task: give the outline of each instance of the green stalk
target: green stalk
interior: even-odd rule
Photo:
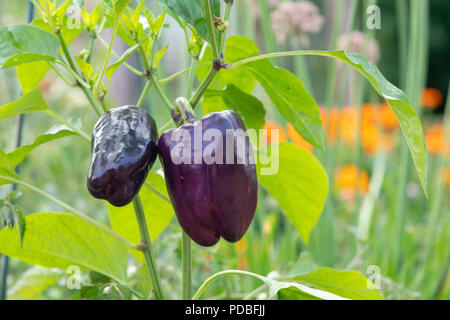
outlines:
[[[142,106],[144,101],[145,101],[146,96],[151,86],[151,82],[152,81],[148,80],[145,85],[139,98],[136,104],[136,106],[140,107]]]
[[[268,282],[266,278],[258,274],[246,271],[240,270],[226,270],[217,273],[211,276],[203,282],[203,283],[197,291],[192,298],[192,300],[198,300],[202,294],[211,283],[216,279],[223,276],[233,274],[247,276],[255,278],[260,280],[264,282],[264,283]]]
[[[212,18],[212,13],[211,9],[210,0],[203,0],[204,5],[205,9],[205,15],[208,31],[209,33],[210,43],[212,50],[213,57],[213,61],[215,61],[219,59],[219,53],[217,45],[215,29],[214,28]]]
[[[183,231],[182,232],[182,283],[183,281],[182,290],[182,296],[184,300],[191,299],[192,289],[192,268],[191,245],[191,240],[189,236]]]
[[[191,106],[194,110],[200,100],[204,92],[208,87],[214,78],[218,71],[217,71],[213,68],[211,68],[211,69],[198,88],[195,92],[190,101]]]
[[[198,61],[196,58],[192,58],[190,70],[188,76],[187,82],[186,91],[185,97],[189,99],[190,95],[191,96],[193,85],[195,78],[195,72],[197,65]]]
[[[93,90],[94,96],[98,96],[98,93],[103,76],[105,74],[109,61],[111,54],[114,41],[117,31],[120,19],[120,15],[117,15],[114,22],[113,29],[110,42],[105,60],[101,71],[98,77],[94,87]]]
[[[219,50],[219,54],[222,54],[225,46],[226,41],[227,29],[220,33]],[[228,1],[227,0],[224,14],[224,18],[222,18],[226,21],[229,21],[231,12],[232,4],[233,6],[233,1]]]
[[[21,185],[45,197],[59,206],[64,209],[80,218],[86,222],[92,225],[106,233],[114,237],[120,241],[128,247],[132,249],[139,250],[138,246],[132,243],[118,233],[114,231],[98,221],[90,217],[78,210],[72,207],[66,203],[52,196],[45,191],[39,188],[20,179],[16,179],[11,177],[5,176],[0,175],[0,179],[6,180],[18,185]]]
[[[157,300],[165,300],[164,295],[156,263],[156,259],[152,248],[150,236],[148,231],[147,224],[141,200],[138,194],[133,200],[133,204],[139,228],[140,235],[142,240],[143,253],[150,276],[152,283],[154,295]]]

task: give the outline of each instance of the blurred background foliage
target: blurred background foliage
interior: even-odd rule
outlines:
[[[326,207],[307,245],[302,242],[297,231],[283,216],[277,204],[265,191],[261,189],[256,217],[244,239],[234,245],[222,242],[211,248],[194,247],[194,289],[209,275],[226,268],[238,268],[266,275],[270,272],[286,273],[295,265],[301,253],[306,254],[319,265],[358,270],[370,277],[376,269],[382,277],[379,284],[385,299],[450,299],[450,222],[449,218],[450,172],[448,157],[450,150],[448,107],[450,24],[450,3],[446,0],[424,1],[429,9],[418,21],[412,13],[412,1],[396,0],[363,1],[353,0],[278,1],[274,0],[237,0],[232,12],[229,35],[240,34],[255,39],[262,51],[313,49],[346,49],[363,53],[378,66],[390,82],[419,98],[411,100],[423,123],[429,156],[428,181],[430,198],[425,199],[410,158],[402,155],[403,141],[395,117],[362,78],[343,66],[317,57],[288,57],[276,60],[278,64],[290,70],[302,79],[321,107],[322,121],[327,134],[327,151],[316,151],[285,122],[259,87],[252,93],[263,102],[267,112],[265,128],[280,128],[280,141],[291,141],[315,153],[327,170],[330,180],[330,192]],[[91,152],[80,139],[66,138],[39,147],[21,165],[22,177],[101,221],[107,221],[107,208],[103,202],[93,199],[88,193],[85,185]],[[69,298],[80,293],[64,288],[64,271],[38,269],[11,258],[8,285],[10,298],[45,299]],[[90,131],[96,119],[79,90],[69,88],[51,71],[40,84],[49,105],[60,114],[81,122]],[[171,298],[176,298],[181,284],[181,231],[175,219],[155,242],[163,283]],[[159,44],[171,44],[158,72],[162,77],[171,74],[189,66],[183,31],[169,16]],[[145,83],[122,66],[113,79],[111,94],[106,102],[112,106],[135,103]],[[410,47],[404,41],[414,36],[411,26],[416,23],[422,32],[422,46],[413,50],[425,51],[424,68],[426,75],[419,92],[409,92],[407,83],[421,63],[406,65]],[[259,283],[252,280],[232,277],[211,287],[211,295],[222,298],[242,298],[235,292],[249,292]],[[0,1],[0,25],[25,22],[27,0]],[[25,213],[61,211],[58,207],[28,190],[21,190],[23,194],[17,201]],[[0,106],[21,96],[14,69],[0,70]],[[25,118],[23,143],[28,143],[56,123],[44,115],[33,114]],[[6,151],[14,149],[18,118],[13,118],[0,122],[0,149]],[[380,7],[381,29],[367,29],[366,22],[370,15],[365,11],[372,3]],[[157,95],[151,91],[144,105],[160,123],[169,118],[167,114],[155,114],[153,106],[162,104]],[[129,273],[137,285],[149,285],[138,262],[130,262]],[[181,77],[163,88],[173,96],[180,96],[185,90],[186,77]],[[71,44],[71,51],[74,55],[87,46],[87,38],[84,34]],[[93,64],[100,64],[105,53],[104,47],[96,43]],[[147,1],[147,5],[155,14],[162,11],[157,1]],[[115,44],[115,51],[123,52],[128,46],[119,40]],[[327,80],[333,67],[336,73],[331,79],[334,90],[330,91]],[[123,297],[114,295],[113,286],[103,286],[111,298]],[[85,0],[85,6],[91,12],[97,1]],[[9,188],[1,187],[0,197],[6,196]],[[138,58],[132,56],[130,64],[139,66]],[[111,30],[104,30],[104,39],[108,38]]]

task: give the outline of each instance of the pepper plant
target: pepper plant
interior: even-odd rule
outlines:
[[[181,200],[201,202],[167,186],[163,176],[154,170],[149,173],[140,191],[127,206],[108,206],[109,224],[98,221],[21,177],[14,169],[39,145],[62,138],[86,140],[85,148],[90,148],[91,134],[80,125],[62,117],[47,104],[38,84],[51,69],[65,82],[70,90],[81,90],[93,112],[99,117],[118,106],[107,105],[106,99],[111,91],[110,83],[119,67],[126,68],[137,77],[145,79],[146,83],[140,96],[127,103],[141,108],[147,95],[157,94],[163,105],[150,105],[150,112],[171,115],[174,121],[156,124],[161,136],[170,128],[189,124],[193,118],[230,109],[248,129],[260,130],[264,123],[265,107],[254,93],[255,86],[259,83],[280,113],[304,139],[320,150],[325,148],[319,106],[296,75],[273,64],[276,57],[311,55],[339,60],[358,71],[393,110],[400,124],[423,189],[426,195],[426,152],[420,120],[403,92],[385,79],[381,72],[362,55],[343,51],[327,51],[307,50],[262,53],[253,40],[239,35],[227,36],[233,0],[159,0],[163,12],[157,16],[147,8],[145,0],[135,3],[130,0],[101,0],[91,13],[85,11],[83,0],[69,0],[62,3],[48,0],[32,0],[38,16],[29,24],[0,26],[0,69],[16,68],[18,80],[22,88],[22,96],[16,100],[0,107],[0,121],[27,113],[43,113],[61,124],[36,137],[32,144],[21,146],[10,152],[0,151],[0,185],[11,184],[37,193],[60,207],[65,213],[44,212],[24,215],[15,204],[16,192],[0,203],[7,210],[14,208],[16,227],[9,219],[8,226],[0,231],[0,253],[43,267],[65,269],[74,265],[90,272],[90,282],[108,284],[108,297],[118,298],[165,299],[167,295],[162,285],[155,251],[152,244],[170,222]],[[218,278],[230,275],[256,278],[260,283],[252,292],[244,293],[246,298],[289,299],[380,299],[380,294],[361,273],[349,270],[343,271],[312,265],[302,258],[289,274],[265,276],[242,270],[225,270],[207,277],[194,294],[192,286],[192,263],[190,234],[193,239],[202,239],[194,227],[182,233],[182,290],[177,296],[184,299],[199,299],[206,295],[208,286]],[[297,229],[303,242],[307,243],[311,231],[321,214],[328,192],[328,180],[325,170],[314,155],[291,143],[268,146],[257,142],[255,156],[275,152],[279,159],[279,168],[272,174],[261,174],[266,164],[256,163],[258,185],[274,198],[290,223]],[[161,35],[169,14],[184,32],[191,66],[165,78],[159,78],[156,71],[168,47]],[[151,294],[127,275],[130,252],[139,263],[146,266],[151,284]],[[178,93],[179,99],[169,96],[163,86],[175,79],[186,81],[186,91]],[[87,48],[74,55],[70,43],[83,34],[88,34]],[[103,45],[107,49],[100,65],[92,65],[95,44]],[[181,177],[176,174],[177,167],[164,163],[165,174],[174,186]],[[83,286],[78,297],[87,298],[96,296],[99,286]],[[117,36],[130,47],[120,56],[112,49]],[[134,53],[140,56],[142,68],[133,67],[127,61]],[[68,16],[67,11],[72,4],[81,12],[81,20]],[[230,188],[220,179],[210,188]],[[104,40],[101,32],[111,28],[111,40]],[[217,242],[218,238],[205,244],[211,245]],[[169,199],[171,191],[178,194]],[[227,239],[239,240],[241,235]],[[192,184],[193,189],[203,186]],[[233,197],[233,191],[226,194]]]

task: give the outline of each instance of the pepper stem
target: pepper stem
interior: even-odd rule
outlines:
[[[152,249],[151,241],[141,200],[138,194],[133,200],[134,208],[137,220],[142,241],[140,247],[143,252],[145,260],[150,276],[152,283],[154,293],[157,300],[164,300],[164,294],[160,280],[156,263],[156,259],[154,253]]]

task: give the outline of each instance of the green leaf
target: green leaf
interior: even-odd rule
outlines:
[[[202,0],[192,0],[188,1],[184,0],[159,0],[166,8],[170,9],[168,13],[175,13],[194,27],[202,38],[208,40],[210,39],[206,22],[205,13],[205,8]],[[211,0],[211,6],[212,14],[216,16],[220,16],[220,0]]]
[[[68,0],[61,5],[60,5],[56,11],[56,16],[60,24],[61,23],[63,22],[63,19],[68,8],[72,3],[72,0]]]
[[[304,242],[308,243],[309,235],[321,214],[328,192],[328,178],[325,170],[317,159],[309,152],[302,148],[290,143],[282,143],[278,145],[271,145],[269,149],[273,159],[269,165],[263,165],[258,160],[258,179],[261,184],[275,199],[286,216],[299,232]],[[273,169],[266,173],[261,170],[266,170],[272,166]],[[263,154],[268,150],[262,150]]]
[[[23,113],[32,112],[44,112],[49,110],[47,105],[42,96],[40,88],[36,86],[36,88],[32,90],[25,94],[17,100],[8,104],[4,105],[0,107],[0,121],[9,118],[19,115]]]
[[[154,61],[154,69],[156,70],[158,66],[160,61],[164,55],[166,51],[167,50],[169,45],[166,45],[165,47],[160,50],[155,54]]]
[[[243,120],[247,128],[251,128],[257,130],[261,129],[264,125],[265,111],[263,104],[257,98],[242,91],[230,83],[224,90],[209,90],[205,91],[202,107],[204,114],[229,109],[233,110],[239,114]],[[218,98],[223,101],[218,101]]]
[[[47,73],[50,69],[50,65],[44,61],[37,61],[35,62],[27,63],[18,65],[16,69],[17,73],[18,80],[22,88],[22,93],[27,93],[36,87],[43,79]]]
[[[131,21],[135,29],[137,29],[139,22],[140,17],[144,6],[145,4],[145,0],[141,0],[141,1],[134,11],[132,16]]]
[[[76,135],[76,133],[64,125],[57,125],[45,133],[35,138],[34,142],[28,145],[24,145],[7,154],[7,160],[11,167],[15,167],[26,158],[31,151],[35,148],[45,143],[58,139],[72,135]]]
[[[77,56],[75,56],[77,65],[78,65],[80,69],[89,81],[91,78],[92,74],[94,71],[94,69],[92,65],[91,65],[87,62],[81,59]]]
[[[144,185],[139,193],[143,206],[151,240],[154,241],[168,225],[172,218],[174,212],[171,203],[164,200]],[[116,207],[108,205],[109,218],[113,229],[122,235],[133,243],[140,243],[141,240],[138,227],[136,220],[133,204],[130,204],[124,207]],[[168,199],[167,191],[164,179],[160,174],[154,172],[150,172],[146,181],[146,183],[157,190],[162,195]],[[133,250],[131,253],[143,263],[143,258],[142,254]]]
[[[225,88],[228,84],[233,84],[242,91],[251,94],[257,83],[256,79],[253,75],[251,71],[244,68],[238,68],[233,70],[221,69],[216,76],[209,87],[209,89],[216,89],[220,90]],[[227,39],[225,47],[224,62],[230,64],[260,54],[259,48],[257,46],[251,39],[243,36],[232,36]],[[195,71],[201,82],[205,78],[211,67],[212,63],[212,52],[210,47],[208,47],[199,63],[199,65]]]
[[[108,67],[105,73],[106,77],[107,76],[110,80],[113,75],[119,66],[120,66],[136,51],[143,42],[149,38],[148,35],[147,37],[138,43],[131,47],[127,49],[117,61],[113,64]]]
[[[80,25],[77,19],[74,24],[70,17],[64,16],[63,18],[63,22],[60,29],[61,35],[68,46],[73,40],[77,38],[84,29],[84,25]],[[51,27],[42,19],[36,19],[32,21],[32,25],[37,27],[50,33],[52,33]],[[63,50],[61,48],[60,52]]]
[[[371,84],[378,94],[386,100],[393,110],[399,122],[407,143],[417,172],[423,189],[427,196],[427,153],[424,141],[424,136],[422,126],[419,118],[414,109],[410,104],[407,97],[403,92],[388,81],[374,64],[368,62],[366,58],[360,54],[356,53],[350,53],[346,51],[333,51],[329,52],[320,52],[321,54],[337,58],[345,62],[350,65],[363,75]]]
[[[373,284],[371,284],[369,280],[360,273],[356,271],[340,271],[325,267],[320,267],[315,270],[307,274],[286,279],[286,281],[292,281],[302,283],[337,295],[344,298],[355,300],[378,300],[382,298],[377,289],[369,289],[369,287],[373,288]]]
[[[308,93],[300,79],[287,70],[278,67],[274,67],[269,60],[262,60],[247,64],[243,67],[250,70],[263,87],[276,107],[288,122],[292,123],[297,132],[299,132],[305,140],[318,147],[323,149],[323,134],[319,107],[313,97]]]
[[[50,33],[31,25],[12,25],[8,26],[0,26],[0,69],[7,68],[26,63],[45,60],[48,61],[53,61],[60,59],[59,50],[59,43],[56,37]]]
[[[7,294],[8,299],[13,300],[40,300],[44,299],[43,292],[49,288],[57,284],[58,279],[62,271],[45,268],[37,266],[33,266],[20,275],[20,277],[11,287],[8,291]]]
[[[93,270],[104,274],[121,283],[126,283],[128,254],[125,245],[117,239],[77,217],[72,214],[62,213],[37,213],[26,216],[27,229],[22,249],[20,245],[19,235],[16,230],[5,228],[0,231],[0,253],[16,258],[30,264],[53,268],[65,269],[70,266],[77,265],[82,269]]]
[[[117,0],[114,7],[117,15],[124,11],[127,6],[128,6],[131,1],[132,0]]]

